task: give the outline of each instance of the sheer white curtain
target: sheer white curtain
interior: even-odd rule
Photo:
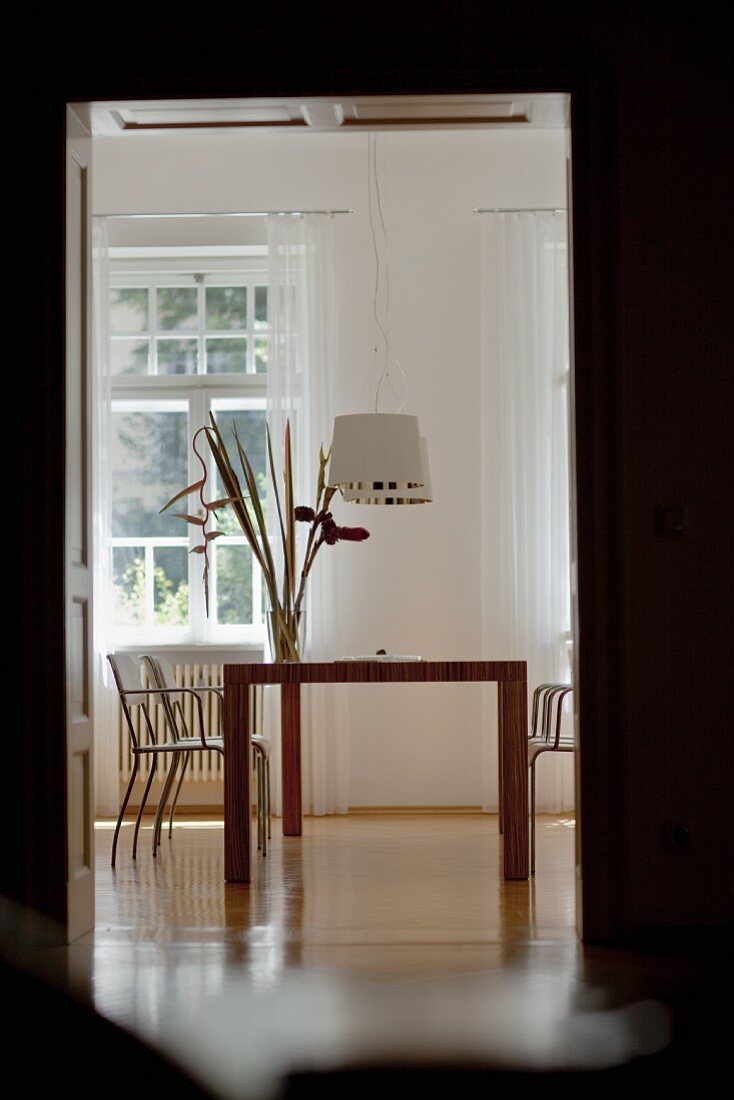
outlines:
[[[268,375],[267,415],[272,435],[275,464],[280,478],[285,421],[290,418],[295,475],[295,503],[314,506],[320,445],[329,448],[333,425],[336,323],[333,218],[327,215],[274,215],[267,219],[269,258],[268,312],[272,331]],[[347,702],[345,693],[332,687],[311,686],[302,690],[303,812],[318,815],[347,812],[348,780]],[[344,653],[339,608],[339,555],[328,546],[322,548],[307,582],[307,659],[328,661]],[[276,690],[266,690],[266,720],[273,745],[273,804],[275,812],[281,812],[279,727]],[[269,515],[274,515],[274,506],[269,502]]]
[[[569,551],[568,382],[569,363],[567,240],[566,213],[524,212],[483,215],[482,222],[482,368],[481,379],[482,445],[482,569],[483,653],[488,657],[527,659],[529,692],[540,682],[569,680],[568,655],[570,559]],[[573,807],[573,759],[571,754],[547,754],[538,768],[537,809],[558,812]],[[495,703],[485,694],[483,765],[483,808],[497,807],[497,767]]]
[[[111,474],[109,448],[110,443],[111,389],[109,349],[109,257],[107,224],[104,218],[94,217],[93,222],[93,274],[94,368],[92,378],[92,462],[93,548],[93,614],[95,761],[96,812],[103,814],[117,813],[119,806],[119,769],[117,735],[117,697],[109,672],[106,655],[110,648],[112,620],[112,588],[109,544],[111,507]]]

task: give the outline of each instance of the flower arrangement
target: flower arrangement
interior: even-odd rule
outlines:
[[[244,490],[230,460],[221,432],[214,416],[210,413],[210,424],[198,429],[192,440],[192,448],[202,467],[202,478],[178,493],[161,508],[161,513],[190,494],[198,493],[201,514],[173,513],[177,517],[201,530],[201,542],[190,551],[204,557],[203,580],[207,615],[209,604],[209,544],[225,532],[207,527],[220,508],[231,507],[263,574],[270,604],[273,658],[276,662],[301,660],[299,628],[303,620],[306,583],[319,550],[325,544],[331,546],[341,541],[360,542],[370,537],[363,527],[345,527],[337,525],[329,508],[336,489],[326,485],[326,469],[330,455],[320,448],[315,507],[294,505],[290,423],[286,421],[284,442],[283,493],[281,498],[275,471],[269,428],[266,424],[268,466],[272,485],[282,549],[282,577],[278,578],[272,547],[252,465],[233,425],[233,433],[244,481]],[[204,495],[208,474],[206,461],[197,446],[197,440],[202,433],[213,456],[227,496],[209,502]],[[310,524],[300,574],[296,563],[296,526],[298,522]]]

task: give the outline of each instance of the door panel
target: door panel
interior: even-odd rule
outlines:
[[[91,214],[90,205],[91,137],[76,114],[67,107],[66,182],[66,474],[65,619],[66,655],[67,929],[69,941],[94,927],[93,760],[91,614],[92,606],[91,537],[89,449],[90,432],[91,266]]]

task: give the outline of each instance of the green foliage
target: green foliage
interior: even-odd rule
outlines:
[[[206,291],[206,325],[209,330],[220,331],[228,329],[247,329],[247,287],[219,287],[207,286]]]
[[[178,525],[170,516],[158,516],[158,502],[162,494],[171,494],[185,482],[188,465],[188,418],[185,412],[112,412],[113,497],[112,522],[112,536],[167,536],[180,534]]]
[[[196,329],[198,314],[198,291],[196,287],[180,286],[176,287],[158,287],[157,292],[157,308],[158,326],[160,330],[170,331],[191,330]]]
[[[120,576],[115,578],[114,589],[115,620],[120,624],[129,625],[143,624],[145,613],[145,562],[143,556],[137,556],[128,563]],[[156,563],[153,576],[156,626],[177,626],[186,625],[188,618],[189,589],[187,580],[174,579],[167,575],[162,565]]]
[[[156,563],[154,570],[154,599],[156,624],[164,626],[182,626],[187,624],[188,618],[189,589],[187,580],[177,579],[168,576],[163,567]]]
[[[114,604],[114,618],[117,623],[123,625],[136,625],[142,623],[144,619],[145,570],[143,557],[136,557],[128,563],[120,577],[115,577],[113,584]]]
[[[216,549],[217,575],[217,618],[220,625],[238,625],[252,623],[252,553],[248,546],[229,546],[221,544]]]

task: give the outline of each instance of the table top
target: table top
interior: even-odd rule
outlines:
[[[306,662],[265,664],[255,663],[224,664],[224,685],[248,684],[366,683],[463,682],[527,682],[527,661],[363,661],[347,660],[330,662]]]

